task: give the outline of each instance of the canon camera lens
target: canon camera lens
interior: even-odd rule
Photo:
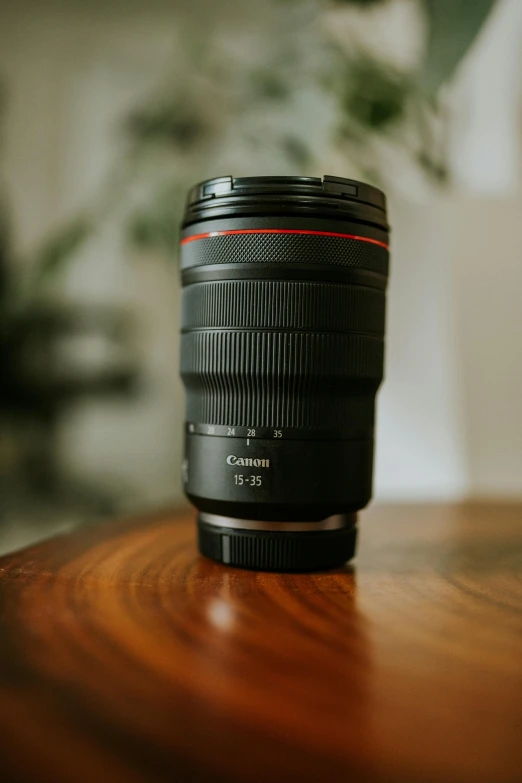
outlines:
[[[183,221],[181,244],[182,306],[181,371],[186,390],[186,437],[183,479],[186,494],[198,510],[199,547],[202,554],[226,564],[265,570],[310,570],[338,567],[355,555],[356,513],[369,502],[372,491],[375,396],[383,376],[385,299],[388,271],[388,228],[384,193],[366,184],[337,177],[261,177],[233,178],[229,176],[207,180],[190,190]]]

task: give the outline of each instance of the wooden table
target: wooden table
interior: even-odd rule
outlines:
[[[376,507],[361,515],[361,550],[353,568],[312,575],[284,575],[248,572],[224,567],[196,555],[192,514],[186,510],[103,525],[49,541],[0,560],[0,781],[48,782],[224,781],[330,781],[396,783],[520,783],[522,776],[522,506],[509,505]]]

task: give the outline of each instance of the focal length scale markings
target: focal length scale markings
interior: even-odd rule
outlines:
[[[329,440],[334,439],[339,440],[356,440],[372,437],[373,430],[363,430],[357,431],[353,429],[347,430],[338,429],[334,430],[322,429],[279,428],[267,427],[248,427],[206,424],[190,422],[186,424],[186,435],[197,435],[213,437],[223,437],[232,439],[279,440]]]

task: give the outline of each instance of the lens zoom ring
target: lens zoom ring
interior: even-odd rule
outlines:
[[[182,245],[181,252],[181,269],[186,270],[194,267],[215,264],[252,263],[313,264],[342,266],[365,270],[388,275],[388,249],[372,243],[348,238],[302,234],[253,233],[218,236],[199,239]]]
[[[313,428],[345,427],[350,421],[359,430],[373,427],[373,395],[383,376],[383,339],[359,335],[339,334],[252,332],[188,332],[181,337],[181,371],[187,390],[187,417],[189,421],[240,426],[294,427]]]
[[[310,282],[263,281],[253,280],[198,283],[184,288],[182,298],[182,329],[221,328],[241,329],[246,328],[301,329],[324,331],[347,331],[384,335],[385,305],[385,292],[368,288],[343,284]]]

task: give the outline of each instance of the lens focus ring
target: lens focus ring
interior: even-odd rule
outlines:
[[[345,284],[289,281],[239,281],[235,280],[194,284],[184,288],[182,302],[182,330],[201,329],[276,329],[354,332],[382,336],[384,332],[384,292],[376,289]]]

